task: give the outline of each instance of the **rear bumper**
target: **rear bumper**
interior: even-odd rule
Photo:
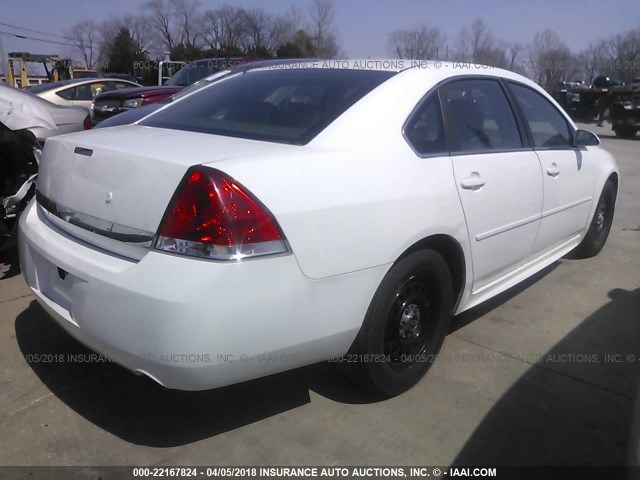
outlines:
[[[66,234],[48,222],[36,202],[32,201],[20,219],[20,261],[24,277],[45,310],[68,332],[85,345],[133,371],[147,375],[166,387],[187,390],[201,390],[235,383],[317,362],[346,352],[356,335],[374,291],[388,267],[380,267],[318,281],[312,281],[303,276],[293,255],[233,263],[216,263],[150,251],[138,262],[107,253]]]

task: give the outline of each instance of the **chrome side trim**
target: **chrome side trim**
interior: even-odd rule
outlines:
[[[592,201],[592,197],[588,197],[565,205],[560,206],[542,213],[542,219],[550,216],[575,207],[583,204]]]
[[[533,216],[513,222],[511,223],[480,234],[476,235],[476,241],[481,241],[494,236],[537,221],[541,219],[541,215],[538,214]]]
[[[80,228],[102,236],[123,242],[145,247],[150,247],[156,233],[118,224],[89,215],[61,205],[49,199],[37,190],[36,193],[36,200],[41,207],[52,215],[70,224]]]

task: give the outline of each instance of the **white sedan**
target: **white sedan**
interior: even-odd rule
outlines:
[[[523,77],[504,70],[459,65],[371,61],[319,62],[240,68],[132,124],[50,139],[44,149],[36,197],[20,220],[20,256],[23,275],[41,304],[60,325],[85,345],[169,388],[195,390],[222,386],[337,357],[365,387],[386,395],[395,395],[413,386],[431,366],[446,334],[450,317],[479,304],[527,278],[571,251],[588,258],[602,249],[612,223],[619,180],[617,165],[592,133],[577,129],[571,120],[540,87]]]

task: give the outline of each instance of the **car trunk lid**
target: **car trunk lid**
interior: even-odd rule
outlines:
[[[241,157],[245,158],[261,154],[277,146],[249,140],[139,126],[130,125],[94,131],[88,134],[75,134],[52,138],[46,143],[40,168],[38,183],[38,201],[52,222],[69,233],[101,248],[129,257],[139,259],[148,249],[169,203],[180,181],[190,166]]]

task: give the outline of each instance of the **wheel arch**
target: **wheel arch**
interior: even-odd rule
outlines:
[[[443,257],[449,268],[451,274],[454,300],[453,310],[452,313],[456,311],[463,295],[466,282],[466,260],[463,249],[459,242],[454,238],[445,234],[436,234],[424,238],[418,241],[405,250],[397,259],[395,263],[409,255],[417,251],[429,249],[436,251]]]
[[[619,184],[619,178],[618,173],[614,171],[608,176],[607,181],[612,181],[613,185],[614,184],[616,191],[616,198],[617,196]]]

